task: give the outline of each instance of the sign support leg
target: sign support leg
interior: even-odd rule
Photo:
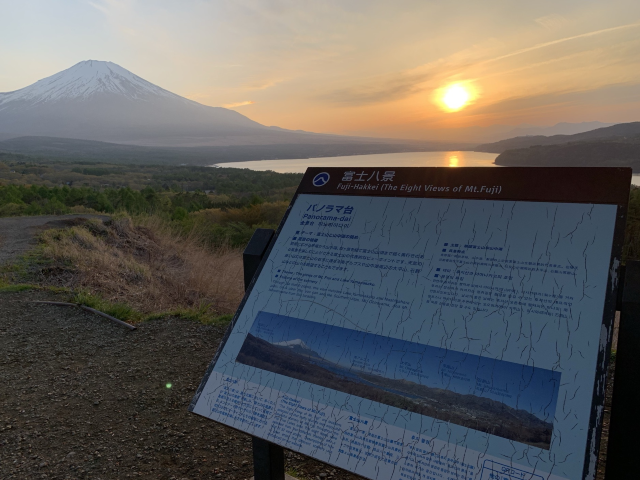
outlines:
[[[253,456],[254,466],[254,480],[285,480],[284,448],[257,437],[252,437]]]
[[[254,480],[285,480],[284,449],[279,446],[262,439],[256,437],[252,437],[252,441],[254,468]],[[245,290],[247,289],[257,271],[258,268],[274,234],[274,231],[270,229],[257,229],[252,237],[243,253],[243,263]]]
[[[640,356],[638,352],[640,348],[640,261],[627,262],[622,300],[615,370],[605,476],[606,480],[619,480],[628,479],[637,468],[637,458],[640,447],[638,428],[640,424],[640,383],[637,376],[640,371]]]

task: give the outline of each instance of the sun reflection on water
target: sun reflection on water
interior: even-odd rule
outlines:
[[[381,154],[294,159],[267,160],[225,163],[214,166],[228,168],[247,168],[259,171],[271,170],[281,173],[304,173],[308,167],[336,167],[354,169],[362,168],[377,169],[396,167],[496,167],[494,161],[498,154],[469,151],[452,150],[448,151],[420,152],[408,152]]]

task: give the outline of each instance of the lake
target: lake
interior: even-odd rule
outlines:
[[[262,171],[270,170],[281,173],[302,173],[309,167],[317,166],[326,167],[415,167],[419,166],[440,167],[445,166],[450,167],[473,166],[492,166],[497,154],[466,151],[441,151],[439,152],[411,152],[363,155],[328,157],[300,159],[286,159],[220,163],[213,166],[236,168],[248,168],[253,170]]]
[[[220,163],[210,167],[240,168],[246,168],[258,171],[264,171],[269,170],[281,173],[304,173],[308,167],[448,167],[495,167],[494,161],[498,154],[468,151],[440,151],[436,152],[411,152],[330,157],[298,159],[285,159]],[[640,185],[640,175],[632,175],[632,185]]]

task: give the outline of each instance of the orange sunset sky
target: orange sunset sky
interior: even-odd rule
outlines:
[[[560,122],[623,122],[640,120],[640,3],[636,0],[484,1],[264,0],[90,0],[0,0],[3,27],[0,31],[0,92],[13,91],[87,59],[109,60],[166,89],[206,105],[229,107],[263,124],[319,132],[428,139],[444,138],[461,128],[519,124],[550,125]],[[445,108],[441,100],[453,83],[463,90],[464,105],[455,111]]]

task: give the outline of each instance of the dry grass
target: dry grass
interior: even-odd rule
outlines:
[[[106,225],[93,221],[67,229],[46,231],[41,236],[43,256],[54,261],[46,283],[83,290],[112,302],[124,303],[147,315],[169,312],[177,312],[201,318],[210,318],[235,312],[243,293],[242,262],[241,250],[222,248],[214,250],[208,249],[197,235],[177,236],[162,220],[152,217],[134,221],[126,217],[113,220]]]

